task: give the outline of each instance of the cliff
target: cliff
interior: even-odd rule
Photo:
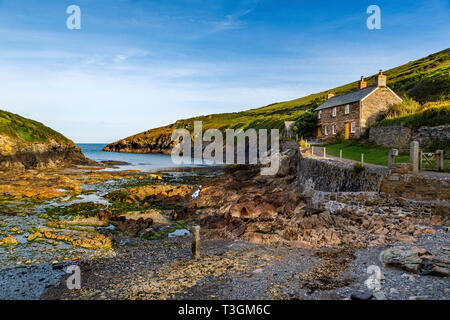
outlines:
[[[36,169],[52,168],[74,164],[89,164],[91,161],[84,157],[80,149],[73,142],[57,132],[36,121],[28,119],[6,111],[0,110],[0,171],[11,170]]]
[[[245,130],[249,128],[259,129],[264,128],[269,129],[273,128],[284,129],[284,121],[296,121],[302,114],[315,108],[323,102],[328,92],[333,91],[337,96],[356,90],[358,86],[358,81],[343,86],[290,101],[272,104],[264,107],[241,112],[209,115],[184,120],[180,120],[173,124],[167,126],[149,130],[110,144],[103,149],[106,151],[144,153],[169,153],[172,147],[171,136],[173,130],[179,128],[189,129],[192,133],[194,121],[202,121],[204,130],[214,128],[224,131],[230,128],[241,128]],[[450,65],[450,48],[442,51],[384,72],[388,79],[388,86],[400,95],[406,94],[420,102],[437,101],[444,99],[450,99],[450,83],[449,79]],[[369,86],[374,84],[375,75],[366,79]]]

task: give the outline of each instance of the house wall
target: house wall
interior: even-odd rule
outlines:
[[[322,129],[322,138],[326,139],[330,139],[337,135],[344,137],[345,135],[345,123],[356,122],[355,130],[355,134],[350,132],[350,138],[358,138],[361,132],[360,127],[360,102],[355,102],[350,104],[350,114],[345,114],[345,105],[337,106],[336,117],[333,117],[333,108],[329,108],[321,110],[322,114],[321,119],[317,119],[317,126]],[[332,135],[332,126],[336,124],[336,135]],[[328,136],[325,136],[325,132],[324,128],[326,125],[328,128]],[[318,117],[319,111],[316,112],[316,117]]]
[[[403,100],[399,99],[390,89],[383,87],[377,90],[367,97],[361,101],[362,108],[361,109],[361,122],[362,132],[371,125],[376,122],[376,118],[381,114],[385,112],[390,106],[401,102]]]

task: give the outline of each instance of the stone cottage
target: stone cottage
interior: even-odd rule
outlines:
[[[375,85],[367,88],[367,83],[362,76],[357,92],[356,91],[335,97],[332,93],[328,94],[327,99],[322,105],[315,109],[317,119],[316,136],[320,139],[329,139],[339,135],[346,139],[357,138],[361,136],[369,126],[375,122],[378,115],[386,111],[390,105],[399,103],[403,101],[396,93],[387,86],[387,78],[381,70],[375,80]]]

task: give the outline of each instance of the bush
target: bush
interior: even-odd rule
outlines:
[[[364,164],[358,162],[354,164],[353,169],[353,170],[355,174],[359,174],[365,170],[366,168]]]
[[[424,151],[429,152],[435,152],[438,150],[444,150],[444,155],[445,159],[449,159],[450,157],[450,139],[433,139],[424,147]]]
[[[418,112],[423,108],[418,102],[411,98],[405,95],[403,98],[403,102],[390,106],[386,113],[380,117],[383,119],[393,119],[398,118],[417,113]]]
[[[335,136],[326,143],[329,144],[333,144],[331,145],[337,144],[341,144],[346,142],[346,140],[339,134],[338,134]]]
[[[314,136],[314,131],[316,126],[317,120],[314,111],[310,110],[311,111],[307,111],[300,115],[300,116],[297,120],[294,127],[294,130],[300,137],[309,138]]]
[[[309,147],[309,146],[307,142],[308,141],[302,140],[299,142],[299,145],[300,147],[305,149]]]
[[[379,120],[376,124],[385,126],[390,125],[402,125],[410,128],[416,130],[423,126],[427,126],[431,127],[435,126],[444,125],[450,123],[450,101],[445,101],[429,103],[418,109],[413,102],[407,106],[402,106],[403,104],[392,106],[385,116],[383,120]],[[396,114],[401,116],[396,117]]]

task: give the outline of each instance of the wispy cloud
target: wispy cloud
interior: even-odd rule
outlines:
[[[131,49],[133,50],[129,50],[125,53],[121,54],[117,54],[113,59],[114,62],[116,63],[120,63],[125,61],[131,58],[141,58],[146,56],[149,55],[150,52],[146,50],[136,49]]]
[[[228,30],[232,30],[244,28],[247,24],[245,21],[241,21],[240,19],[245,16],[252,12],[255,8],[254,6],[253,8],[239,11],[232,14],[226,15],[224,20],[211,22],[211,23],[213,27],[211,31],[208,33],[215,33]]]

